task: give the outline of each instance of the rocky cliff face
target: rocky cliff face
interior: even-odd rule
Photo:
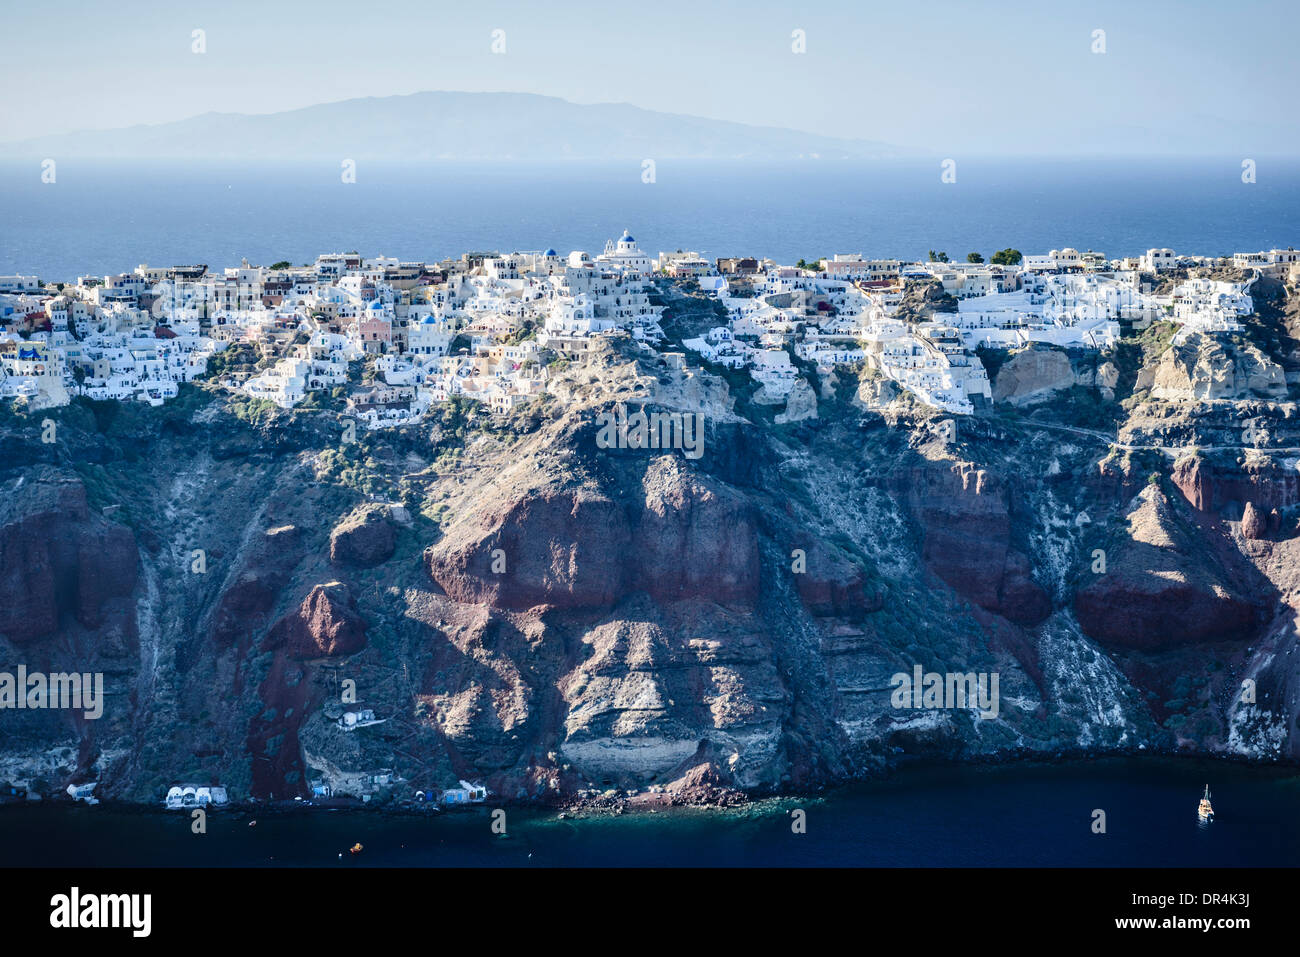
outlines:
[[[1041,347],[1021,350],[1002,366],[993,385],[993,398],[995,402],[1008,402],[1013,405],[1030,405],[1050,399],[1055,392],[1072,387],[1077,380],[1068,355],[1062,350]]]
[[[390,558],[394,552],[396,535],[394,526],[388,515],[389,510],[381,506],[366,506],[345,517],[332,531],[330,537],[330,557],[332,562],[369,568],[378,565]]]
[[[1285,402],[1172,404],[1132,391],[1140,369],[1119,376],[1119,449],[1063,400],[1044,398],[1030,418],[996,411],[964,422],[956,441],[916,408],[884,414],[861,406],[862,383],[809,390],[798,422],[733,394],[724,380],[696,369],[670,370],[644,348],[625,342],[558,373],[548,397],[501,420],[454,406],[418,427],[372,432],[347,445],[331,412],[280,413],[256,426],[234,416],[222,397],[195,389],[164,410],[127,409],[105,424],[75,405],[63,413],[58,447],[43,446],[33,422],[10,416],[1,425],[0,667],[103,671],[109,693],[103,719],[24,711],[0,745],[0,777],[49,787],[94,776],[107,796],[154,802],[176,779],[220,781],[237,799],[305,796],[316,777],[383,797],[391,773],[396,794],[475,778],[506,799],[559,802],[595,788],[656,788],[685,801],[717,797],[718,789],[793,790],[870,774],[908,757],[958,759],[1136,748],[1295,758],[1300,695],[1295,623],[1300,604],[1296,469],[1281,447],[1300,444],[1300,420]],[[708,416],[704,455],[600,448],[594,415],[624,401]],[[998,714],[985,718],[969,703],[940,708],[897,706],[895,675],[999,675]],[[336,719],[355,708],[371,709],[383,723],[345,732]],[[1241,449],[1243,415],[1265,436],[1258,451]]]
[[[1051,599],[1033,579],[1028,556],[1011,546],[1010,492],[998,475],[967,463],[941,461],[909,470],[895,477],[896,493],[909,507],[923,534],[921,553],[927,567],[965,599],[1021,625],[1041,623],[1051,612]]]
[[[689,474],[679,460],[666,456],[649,461],[640,476],[628,475],[630,496],[617,489],[536,489],[481,504],[480,511],[453,525],[426,556],[432,579],[457,601],[523,610],[540,604],[562,609],[610,608],[630,592],[644,592],[659,603],[707,596],[717,602],[753,602],[758,586],[758,545],[752,505],[708,478]]]
[[[314,586],[299,607],[276,623],[269,632],[263,645],[264,649],[284,648],[290,657],[297,659],[309,659],[344,656],[357,653],[365,647],[365,623],[357,612],[354,601],[346,584],[336,581]]]
[[[83,485],[73,477],[37,471],[7,494],[0,517],[0,613],[0,635],[12,643],[22,645],[73,627],[95,632],[111,621],[119,628],[130,628],[130,604],[122,601],[133,593],[137,574],[136,542],[130,528],[89,512]]]
[[[1246,341],[1231,342],[1204,334],[1193,334],[1168,350],[1141,383],[1149,382],[1153,398],[1167,400],[1264,398],[1285,399],[1288,391],[1284,368],[1253,345]]]
[[[1170,476],[1173,483],[1192,507],[1200,511],[1235,515],[1249,505],[1264,514],[1280,513],[1292,511],[1300,502],[1300,471],[1288,466],[1288,460],[1258,455],[1243,457],[1241,461],[1218,456],[1213,460],[1201,455],[1183,457],[1175,463]]]
[[[1179,515],[1174,503],[1153,483],[1136,496],[1124,517],[1126,526],[1115,537],[1116,546],[1105,551],[1105,571],[1076,593],[1075,608],[1083,632],[1103,643],[1145,649],[1154,649],[1215,640],[1249,643],[1266,619],[1267,583],[1253,580],[1234,546],[1220,537],[1223,533],[1193,526],[1188,515]],[[1222,554],[1232,565],[1219,561]]]

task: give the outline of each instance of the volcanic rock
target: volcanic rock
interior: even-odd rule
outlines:
[[[1192,333],[1181,342],[1170,347],[1160,358],[1154,369],[1151,394],[1154,398],[1173,401],[1193,399],[1287,398],[1287,387],[1284,369],[1250,343],[1232,343],[1206,334]]]
[[[1026,406],[1049,399],[1058,391],[1072,387],[1077,382],[1068,355],[1059,349],[1035,347],[1021,350],[1013,355],[998,371],[992,393],[995,402],[1005,402],[1015,406]]]
[[[0,605],[0,634],[19,645],[56,632],[66,611],[84,628],[95,629],[104,624],[106,604],[129,596],[135,587],[139,558],[134,535],[129,527],[108,521],[88,508],[85,488],[79,479],[47,472],[8,495],[0,513]]]
[[[863,568],[832,546],[805,537],[798,540],[805,553],[806,568],[803,572],[795,575],[794,580],[799,597],[812,614],[820,616],[837,616],[856,619],[883,606],[883,593],[870,583]]]
[[[1104,643],[1142,649],[1157,649],[1209,640],[1248,640],[1257,632],[1259,609],[1254,598],[1182,520],[1165,494],[1153,483],[1135,498],[1127,516],[1128,534],[1106,552],[1106,570],[1075,594],[1075,612],[1085,633]]]
[[[1190,456],[1177,461],[1170,478],[1192,506],[1200,510],[1217,512],[1229,507],[1235,508],[1252,501],[1260,511],[1288,508],[1300,503],[1300,474],[1293,468],[1285,468],[1275,460],[1236,462],[1229,460],[1211,461],[1201,456]]]
[[[296,611],[281,619],[270,631],[263,647],[267,650],[283,646],[291,658],[302,659],[343,656],[359,651],[366,646],[366,624],[357,611],[348,587],[339,581],[315,585]]]
[[[333,530],[330,537],[330,560],[337,564],[348,564],[365,568],[372,567],[386,561],[393,555],[396,539],[394,527],[388,516],[386,506],[369,505],[358,509],[343,519]]]
[[[937,462],[911,470],[895,478],[923,532],[922,557],[931,571],[966,599],[1023,625],[1034,625],[1045,619],[1051,613],[1051,601],[1046,593],[1032,578],[1030,565],[1025,555],[1012,547],[1007,489],[994,473],[963,464]]]
[[[758,590],[758,546],[751,506],[716,483],[687,471],[673,455],[653,459],[642,477],[639,497],[620,502],[593,488],[535,489],[517,498],[484,503],[479,516],[455,524],[441,541],[425,551],[426,567],[432,577],[454,600],[520,610],[542,604],[563,608],[609,608],[629,591],[647,591],[655,600],[670,601],[702,596],[721,602],[752,602]]]
[[[1268,533],[1268,518],[1251,502],[1247,502],[1244,511],[1241,527],[1242,535],[1248,539],[1257,540],[1265,538]]]
[[[297,526],[287,525],[269,529],[252,541],[241,557],[241,567],[233,582],[222,594],[213,613],[210,636],[218,645],[227,646],[262,629],[266,616],[272,612],[293,571],[304,555],[301,531]]]

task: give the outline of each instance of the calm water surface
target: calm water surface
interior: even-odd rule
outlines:
[[[810,161],[782,165],[660,160],[654,184],[642,183],[640,162],[550,165],[431,163],[411,165],[360,162],[355,183],[343,184],[338,164],[170,164],[66,160],[58,162],[56,183],[41,183],[39,163],[0,162],[0,274],[37,274],[50,281],[129,270],[140,264],[208,263],[213,268],[250,263],[307,262],[322,252],[350,250],[432,261],[469,250],[602,249],[604,241],[629,227],[646,252],[690,248],[713,257],[746,253],[790,262],[840,252],[915,259],[940,249],[956,259],[1009,246],[1036,253],[1069,245],[1117,256],[1137,254],[1154,245],[1211,255],[1300,244],[1300,161],[1260,159],[1256,184],[1241,183],[1240,157],[1190,160],[958,160],[956,183],[941,183],[938,161]]]
[[[248,814],[212,812],[207,835],[191,835],[188,815],[60,806],[0,807],[0,866],[735,866],[1294,866],[1300,863],[1300,774],[1219,763],[1124,759],[1089,764],[906,770],[883,782],[838,790],[822,798],[764,802],[740,811],[681,810],[562,820],[556,814],[507,809],[507,837],[491,833],[491,807],[416,817],[311,809],[293,813],[259,815],[253,828]],[[1211,784],[1217,819],[1206,827],[1197,823],[1196,806],[1205,783]],[[807,833],[795,836],[789,826],[793,807],[807,811]],[[1106,811],[1106,834],[1091,833],[1093,809]],[[365,847],[356,858],[345,852],[356,841]]]

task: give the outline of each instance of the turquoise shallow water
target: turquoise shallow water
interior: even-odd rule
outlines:
[[[492,833],[491,804],[468,811],[416,817],[315,809],[257,815],[253,828],[246,813],[212,813],[207,835],[192,835],[187,815],[62,806],[0,807],[0,866],[475,866],[498,867],[595,866],[1160,866],[1294,866],[1300,863],[1300,776],[1296,772],[1213,762],[1117,759],[1086,764],[910,769],[877,783],[840,789],[816,799],[781,799],[730,811],[689,809],[585,818],[507,808],[505,838]],[[1212,788],[1217,817],[1208,827],[1199,825],[1195,811],[1204,784]],[[806,834],[792,833],[792,809],[806,811]],[[1091,832],[1095,809],[1106,812],[1106,834]],[[345,853],[355,841],[365,846],[360,856]]]
[[[41,183],[39,163],[0,162],[0,274],[35,273],[50,281],[129,270],[143,262],[158,265],[201,262],[216,268],[240,263],[307,262],[322,252],[350,250],[432,261],[471,249],[599,249],[628,226],[648,254],[685,247],[710,255],[766,255],[787,262],[841,252],[919,259],[935,248],[962,260],[970,250],[988,255],[1006,246],[1042,253],[1071,244],[1119,257],[1157,246],[1213,255],[1291,245],[1300,241],[1300,160],[1259,159],[1257,183],[1242,184],[1240,157],[1183,160],[959,160],[956,183],[941,183],[938,160],[872,162],[814,161],[783,165],[660,161],[655,183],[642,183],[640,164],[359,164],[356,183],[342,184],[337,163],[256,165],[59,161],[55,184]]]

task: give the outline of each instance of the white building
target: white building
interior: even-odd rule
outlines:
[[[631,234],[626,230],[616,243],[612,240],[608,241],[603,252],[597,258],[597,262],[616,267],[625,272],[642,275],[651,272],[653,267],[650,258],[640,250]]]
[[[1165,248],[1150,248],[1139,259],[1139,268],[1141,272],[1156,273],[1177,268],[1178,259],[1173,249]]]
[[[170,788],[165,798],[165,808],[170,809],[204,808],[211,806],[221,806],[229,803],[226,788],[219,786],[210,786],[195,784],[180,784]]]

